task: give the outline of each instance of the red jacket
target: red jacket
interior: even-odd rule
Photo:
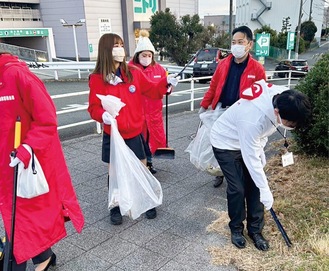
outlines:
[[[143,130],[143,134],[144,138],[149,137],[149,144],[151,152],[154,153],[158,148],[162,148],[166,147],[166,139],[162,114],[162,110],[163,106],[162,100],[157,100],[153,99],[143,96],[143,105],[145,120]],[[145,68],[139,64],[134,64],[131,60],[129,64],[135,65],[141,69],[147,77],[153,81],[158,82],[163,78],[166,77],[166,71],[160,64],[150,65]]]
[[[112,95],[120,98],[122,102],[126,104],[120,111],[118,116],[116,118],[119,132],[124,139],[132,138],[142,133],[144,122],[142,94],[154,99],[162,99],[164,94],[167,92],[167,78],[164,77],[157,83],[150,81],[140,69],[134,66],[129,65],[129,68],[133,76],[133,81],[129,83],[122,70],[123,82],[116,85],[112,85],[103,81],[101,74],[91,74],[89,81],[90,94],[89,95],[89,105],[88,110],[92,119],[102,123],[102,115],[105,111],[102,106],[100,100],[95,94],[108,95]],[[110,125],[104,124],[104,132],[110,135],[111,129]]]
[[[0,208],[6,232],[10,236],[12,209],[12,204],[14,169],[9,166],[10,160],[9,156],[14,148],[15,121],[18,115],[21,119],[21,143],[25,143],[32,147],[43,169],[50,189],[49,193],[30,199],[17,198],[16,205],[16,217],[14,247],[14,255],[18,263],[22,263],[44,251],[66,236],[66,231],[64,225],[63,206],[77,231],[81,233],[84,223],[84,219],[74,191],[57,132],[57,121],[55,107],[44,85],[34,74],[29,71],[25,62],[21,62],[15,57],[4,53],[0,58],[0,173]],[[17,149],[17,157],[27,165],[31,154],[21,145]]]
[[[210,86],[208,90],[205,94],[200,104],[203,108],[207,109],[211,104],[212,109],[215,109],[218,102],[221,96],[222,91],[225,84],[229,69],[230,69],[230,64],[233,57],[232,54],[227,57],[221,61],[219,63],[210,83]],[[254,82],[262,79],[266,80],[266,76],[265,71],[263,66],[258,62],[249,54],[248,62],[246,67],[241,76],[240,85],[240,90],[239,97],[241,96],[241,92],[245,89],[251,86]]]

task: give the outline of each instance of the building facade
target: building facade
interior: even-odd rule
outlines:
[[[230,25],[230,19],[229,15],[208,15],[204,16],[204,26],[216,26],[219,31],[222,32],[228,33],[230,28],[229,23]],[[233,25],[233,29],[235,26],[235,16],[234,14],[232,19]]]
[[[290,31],[295,31],[298,26],[301,0],[277,0],[273,1],[265,0],[236,0],[236,19],[235,23],[236,27],[243,25],[249,26],[253,30],[260,28],[264,25],[267,25],[278,32],[281,32],[283,23],[283,19],[289,17],[290,27]],[[323,0],[303,0],[302,3],[301,23],[310,19],[315,23],[317,30],[315,37],[316,41],[320,41],[324,12],[324,6],[325,4]]]
[[[96,60],[97,54],[98,40],[102,34],[111,32],[119,34],[125,41],[125,48],[129,56],[132,56],[136,45],[136,36],[137,30],[150,27],[149,21],[151,16],[157,11],[164,10],[168,7],[171,11],[178,18],[187,14],[198,14],[198,0],[55,0],[15,0],[15,4],[13,1],[1,2],[0,7],[0,38],[3,43],[26,47],[41,50],[47,50],[50,55],[50,59],[55,57],[84,60]],[[42,34],[31,36],[23,34],[28,28],[34,33],[38,33],[42,30]]]

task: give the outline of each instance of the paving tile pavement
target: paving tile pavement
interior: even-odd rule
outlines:
[[[220,246],[229,242],[228,238],[212,232],[207,232],[206,228],[217,216],[207,208],[212,208],[216,210],[226,210],[226,182],[219,188],[213,188],[213,177],[196,169],[190,162],[188,153],[184,152],[196,131],[199,120],[197,112],[185,112],[169,116],[169,145],[175,149],[175,160],[154,159],[153,163],[158,171],[155,175],[162,185],[163,191],[163,204],[157,208],[158,212],[158,217],[150,221],[143,216],[135,220],[125,217],[122,225],[116,226],[112,225],[107,207],[107,167],[101,160],[101,136],[96,134],[65,141],[62,144],[68,165],[79,200],[85,216],[85,226],[81,235],[75,232],[70,222],[67,225],[68,236],[52,247],[57,256],[57,266],[51,270],[69,271],[88,271],[95,270],[120,271],[124,270],[131,271],[139,270],[144,271],[182,271],[186,270],[191,271],[213,270],[224,271],[237,270],[232,266],[217,266],[212,264],[210,255],[206,249],[211,246]],[[33,265],[29,261],[27,270],[33,270]],[[0,225],[0,234],[4,230]]]

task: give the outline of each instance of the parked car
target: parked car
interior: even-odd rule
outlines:
[[[287,59],[289,60],[284,60],[279,62],[277,66],[275,67],[275,71],[283,71],[288,70],[304,72],[305,73],[298,73],[292,72],[292,75],[290,76],[297,77],[301,76],[301,77],[305,76],[308,71],[308,64],[306,60],[300,59]],[[284,78],[285,77],[289,75],[289,73],[285,73],[284,72],[280,73],[277,73],[278,77]]]
[[[210,48],[206,48],[202,49],[197,52],[194,60],[193,71],[193,77],[197,77],[212,76],[214,73],[220,60],[226,57],[230,54],[230,50],[226,49],[212,47]],[[204,83],[210,80],[202,79],[204,80],[199,80],[200,83]]]

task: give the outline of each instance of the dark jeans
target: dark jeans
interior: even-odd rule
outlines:
[[[32,258],[33,264],[39,264],[45,261],[49,258],[50,258],[53,253],[52,249],[50,248],[48,248],[48,249],[36,256]],[[17,264],[16,260],[14,258],[12,264],[12,269],[9,271],[25,271],[27,267],[27,262],[24,262],[20,264]],[[8,266],[9,260],[9,243],[6,243],[5,250],[4,267],[4,271],[5,269],[6,271],[5,266]],[[6,240],[9,240],[8,237],[9,236],[6,236]]]
[[[224,150],[215,148],[213,147],[214,154],[227,181],[228,214],[230,218],[229,225],[231,232],[242,232],[244,228],[243,222],[246,218],[246,206],[247,208],[247,229],[249,234],[260,233],[264,226],[264,207],[260,200],[260,194],[259,190],[256,186],[251,177],[242,158],[241,151]]]
[[[135,154],[138,158],[140,160],[142,160],[146,158],[145,149],[144,144],[145,146],[144,140],[142,134],[139,134],[138,136],[128,139],[124,139],[124,140],[126,144]],[[102,150],[102,161],[108,163],[110,162],[110,135],[103,133]]]
[[[147,136],[145,139],[143,136],[144,141],[143,139],[145,154],[146,154],[146,158],[148,163],[152,163],[152,155],[149,145],[149,131],[147,131]]]

